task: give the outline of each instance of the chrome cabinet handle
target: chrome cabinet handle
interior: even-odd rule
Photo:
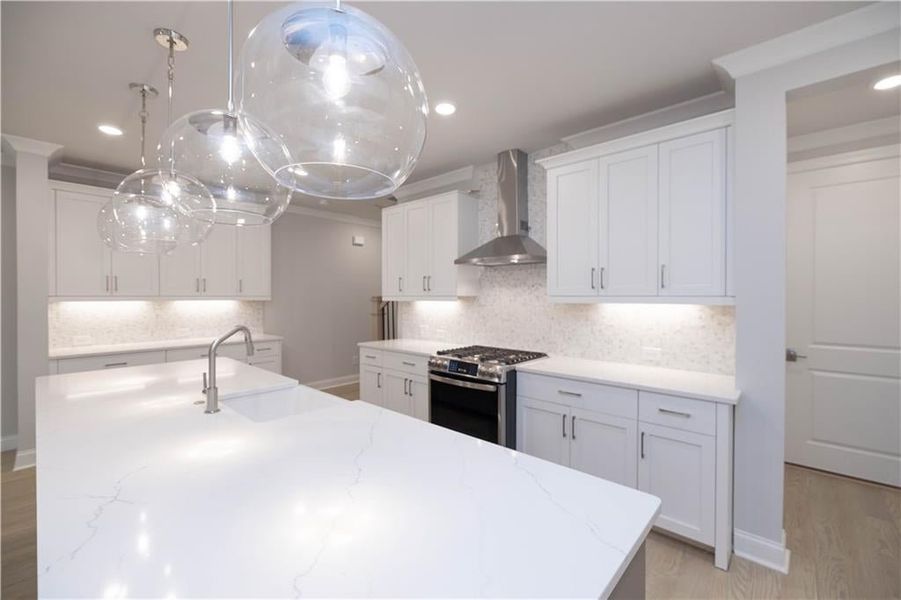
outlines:
[[[565,439],[567,437],[566,430],[566,416],[564,413],[562,416],[561,414],[562,420],[562,434]]]
[[[128,361],[124,361],[122,362],[108,363],[103,366],[106,368],[113,367],[128,366]]]
[[[381,372],[377,372],[377,388],[380,389],[381,389],[382,385],[381,384],[381,376],[382,376]]]
[[[273,348],[269,347],[255,347],[255,351],[259,352],[262,351],[269,351]]]
[[[605,289],[605,267],[601,267],[600,269],[599,276],[599,281],[600,289]]]
[[[660,285],[661,289],[665,289],[665,273],[666,265],[662,263],[660,270]]]
[[[373,355],[363,355],[368,359],[375,360],[377,357]]]
[[[595,271],[596,271],[595,267],[592,267],[591,270],[590,281],[591,285],[591,289],[595,289]]]
[[[426,277],[424,274],[422,277],[422,290],[425,291],[426,291]]]
[[[576,440],[575,424],[576,420],[576,416],[574,414],[571,418],[571,438],[572,440]]]
[[[108,293],[110,290],[110,277],[108,274],[105,278],[105,289]]]
[[[113,287],[114,291],[118,291],[118,277],[119,276],[115,275],[113,277]]]
[[[645,432],[641,431],[640,444],[640,455],[641,459],[645,459]]]
[[[658,412],[665,414],[686,418],[690,418],[692,415],[690,413],[663,408],[658,408]]]
[[[204,276],[204,278],[202,278],[202,287],[204,294],[207,290],[207,280]]]
[[[243,293],[243,279],[239,278],[239,293]]]
[[[427,291],[431,292],[431,280],[432,276],[430,275],[428,276],[427,277]]]
[[[582,397],[582,393],[573,392],[565,390],[558,390],[558,393],[562,395],[574,397]]]
[[[199,278],[195,278],[195,292],[198,293],[200,292],[200,280]]]
[[[398,290],[399,292],[403,292],[403,279],[402,277],[398,277]]]
[[[402,360],[402,364],[406,366],[415,367],[416,365],[417,364],[413,362],[403,361]]]

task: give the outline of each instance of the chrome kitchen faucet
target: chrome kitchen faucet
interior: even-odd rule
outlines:
[[[216,339],[210,344],[208,356],[208,373],[204,373],[204,387],[203,392],[206,396],[206,407],[204,413],[211,414],[219,412],[218,401],[218,390],[216,380],[216,356],[219,345],[234,335],[239,332],[243,332],[247,355],[251,357],[254,353],[254,349],[252,337],[250,330],[246,326],[238,325],[225,334]]]

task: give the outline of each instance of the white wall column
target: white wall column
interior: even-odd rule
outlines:
[[[789,552],[785,545],[783,522],[785,418],[785,340],[786,332],[785,281],[787,136],[786,125],[786,96],[789,91],[899,60],[899,5],[881,2],[716,60],[715,64],[735,80],[735,185],[736,384],[744,394],[735,416],[735,450],[734,553],[783,572],[789,569]]]
[[[16,469],[32,466],[35,460],[35,378],[48,373],[48,320],[47,308],[48,286],[48,227],[50,216],[51,193],[48,176],[50,158],[63,147],[59,145],[3,134],[3,143],[14,153],[16,174],[17,317],[18,389],[18,421]]]

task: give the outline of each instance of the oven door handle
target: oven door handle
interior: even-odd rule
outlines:
[[[445,377],[433,374],[429,375],[430,380],[465,388],[489,392],[497,392],[497,386],[488,384],[483,384]]]

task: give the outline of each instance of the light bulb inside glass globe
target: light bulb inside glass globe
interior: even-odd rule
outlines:
[[[196,180],[181,174],[163,173],[157,169],[144,169],[131,174],[122,181],[111,199],[98,213],[98,229],[104,242],[116,251],[144,254],[167,254],[180,245],[197,244],[204,240],[213,226],[213,219],[197,218],[181,212],[173,200],[177,196],[189,205],[206,205],[213,201],[208,190]]]
[[[215,199],[215,207],[198,207],[185,211],[192,215],[194,209],[219,224],[238,225],[261,225],[271,223],[281,215],[290,204],[291,189],[279,184],[261,164],[257,156],[282,161],[290,160],[286,149],[277,136],[249,115],[239,119],[237,114],[219,110],[201,110],[183,116],[172,123],[162,136],[158,149],[160,164],[177,172],[189,172],[207,187]]]
[[[266,170],[284,186],[321,198],[363,200],[390,195],[409,177],[423,149],[429,107],[419,72],[409,54],[397,38],[377,20],[353,7],[319,3],[295,4],[266,16],[252,31],[243,48],[236,78],[240,100],[239,117],[250,114],[277,133],[287,149],[287,155],[263,155],[250,147]]]

